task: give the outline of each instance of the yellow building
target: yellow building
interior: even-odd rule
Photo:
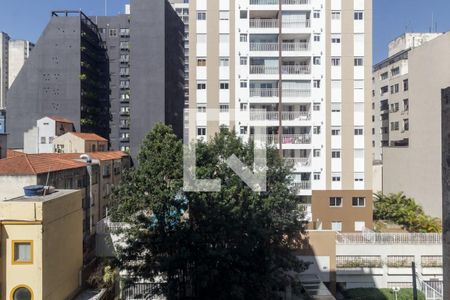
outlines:
[[[83,240],[82,223],[83,217],[81,192],[72,190],[60,190],[45,196],[27,198],[22,197],[0,202],[0,248],[1,252],[0,261],[0,299],[41,300],[55,300],[70,299],[78,292],[80,285],[80,274],[83,262]]]

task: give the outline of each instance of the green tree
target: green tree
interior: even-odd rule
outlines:
[[[437,218],[433,218],[425,214],[423,208],[412,198],[406,197],[403,193],[399,193],[386,195],[379,193],[375,194],[374,211],[374,220],[388,220],[404,226],[409,232],[441,232],[442,228],[440,220]]]
[[[274,292],[298,280],[296,275],[305,269],[305,265],[294,256],[292,250],[300,245],[303,228],[301,205],[292,188],[291,170],[285,166],[276,149],[269,148],[267,152],[268,169],[267,178],[267,192],[255,193],[225,164],[224,159],[234,154],[249,166],[253,163],[253,144],[244,143],[231,132],[222,129],[210,142],[197,144],[197,178],[207,179],[218,178],[222,180],[221,192],[182,192],[182,145],[169,128],[159,124],[149,134],[142,145],[137,167],[127,174],[123,184],[115,191],[113,216],[116,220],[129,222],[130,227],[125,230],[127,241],[118,258],[119,267],[140,278],[151,280],[162,275],[167,283],[162,290],[169,299],[274,299]]]

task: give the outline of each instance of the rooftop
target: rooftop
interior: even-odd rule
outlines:
[[[78,190],[57,190],[49,194],[44,196],[30,197],[21,196],[21,197],[14,198],[7,200],[2,201],[4,202],[45,202],[53,200],[72,193],[79,192]]]
[[[104,138],[96,134],[92,133],[83,133],[75,132],[71,132],[66,134],[71,134],[76,136],[87,141],[98,141],[107,142],[107,139]]]
[[[57,122],[64,123],[73,124],[73,121],[67,119],[63,117],[55,116],[49,116],[47,117]]]

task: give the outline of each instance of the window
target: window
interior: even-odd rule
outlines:
[[[404,91],[408,91],[409,89],[409,81],[410,80],[407,79],[403,80],[403,89]]]
[[[197,112],[201,113],[205,113],[206,111],[206,106],[204,105],[198,105],[197,108]]]
[[[400,68],[398,67],[394,67],[396,68],[391,69],[391,76],[395,76],[400,74]]]
[[[246,34],[240,34],[240,42],[247,42],[248,38],[247,39],[248,35]]]
[[[124,50],[129,49],[129,42],[123,41],[121,42],[120,43],[120,49]]]
[[[336,43],[334,44],[341,43],[341,37],[337,35],[333,36],[332,35],[331,42],[332,43]]]
[[[54,140],[54,137],[49,137],[49,144],[52,144]]]
[[[399,129],[399,122],[391,122],[391,131],[398,131]]]
[[[320,134],[321,132],[321,127],[319,126],[314,126],[313,129],[313,134]]]
[[[227,82],[221,82],[220,85],[220,89],[223,90],[228,90],[229,88],[229,83]]]
[[[240,65],[247,65],[248,61],[247,57],[240,57]]]
[[[321,39],[320,34],[314,34],[314,39],[313,37],[314,41],[315,42],[320,42]]]
[[[404,119],[403,122],[403,131],[409,131],[409,119]]]
[[[320,65],[321,63],[321,58],[317,56],[313,57],[313,64],[316,65]]]
[[[240,126],[240,134],[242,135],[246,135],[248,132],[248,127],[246,126]]]
[[[202,11],[198,11],[197,14],[197,20],[206,20],[206,12]]]
[[[229,20],[229,11],[221,11],[220,10],[219,15],[220,20]]]
[[[12,241],[12,253],[13,255],[12,260],[12,264],[32,264],[33,262],[33,242],[31,241]]]
[[[365,198],[363,197],[352,197],[352,206],[355,207],[365,207]]]
[[[341,180],[341,175],[339,174],[332,174],[332,182],[340,182]]]
[[[229,58],[220,58],[219,61],[219,66],[224,67],[228,67],[229,65]]]
[[[363,128],[355,128],[354,131],[354,135],[359,135],[359,136],[363,135]]]
[[[359,173],[354,173],[354,181],[357,182],[364,182],[364,173],[361,173],[357,172]]]
[[[22,285],[14,288],[11,294],[12,296],[11,300],[32,300],[33,298],[32,290],[31,292],[28,287]]]
[[[319,103],[314,103],[313,106],[313,111],[320,111],[321,107],[321,104]]]
[[[331,14],[331,19],[334,20],[340,20],[341,18],[341,12],[337,11],[332,11]]]
[[[341,151],[339,150],[333,150],[332,153],[332,158],[340,158],[341,156]]]
[[[46,144],[46,137],[41,137],[41,144]]]
[[[317,18],[315,19],[320,18],[320,11],[315,10],[313,13],[313,18]]]
[[[329,202],[330,207],[341,207],[342,205],[342,197],[330,197]]]
[[[392,103],[391,106],[391,112],[394,113],[399,111],[399,103]]]
[[[341,62],[341,59],[339,58],[331,58],[331,65],[334,66],[340,66]]]
[[[363,58],[355,58],[354,61],[354,66],[363,66]]]
[[[321,155],[321,150],[319,149],[314,149],[313,152],[313,157],[320,157]]]
[[[247,11],[245,10],[241,10],[240,13],[240,18],[243,19],[247,19]]]
[[[319,174],[321,173],[315,172],[313,175],[313,179],[316,180],[320,180],[321,175]]]
[[[409,109],[409,99],[404,99],[403,102],[403,109],[404,111],[408,111]]]
[[[341,112],[341,103],[331,103],[331,111],[334,112],[338,113]]]
[[[335,128],[331,130],[331,134],[334,136],[338,136],[341,135],[341,129],[339,128]]]
[[[204,127],[198,127],[197,130],[197,135],[200,136],[206,136],[206,128]]]
[[[220,112],[224,113],[229,112],[229,105],[227,104],[221,104],[219,108]]]
[[[247,88],[248,86],[247,81],[243,80],[241,80],[240,83],[240,87],[243,88]]]
[[[388,72],[385,72],[381,74],[380,77],[381,80],[385,80],[388,79]]]
[[[342,231],[342,222],[338,221],[334,221],[332,222],[331,223],[331,230],[336,231]]]
[[[200,90],[205,90],[206,88],[206,83],[197,83],[197,89]]]
[[[365,222],[363,221],[355,221],[354,224],[355,231],[360,232],[364,230],[365,228]]]
[[[363,12],[359,11],[355,11],[354,14],[354,20],[363,20]]]
[[[241,103],[240,106],[240,111],[247,111],[248,105],[247,103]]]
[[[109,29],[109,36],[112,37],[117,37],[117,29]]]
[[[130,29],[128,28],[121,28],[120,31],[120,36],[123,37],[128,37],[130,34]]]
[[[391,94],[394,94],[399,92],[399,84],[394,84],[396,85],[392,85],[390,88]]]
[[[202,67],[206,66],[206,62],[207,62],[206,58],[198,58],[197,61],[197,66]]]
[[[321,81],[319,80],[313,80],[313,84],[314,88],[320,88],[321,84],[320,85]]]

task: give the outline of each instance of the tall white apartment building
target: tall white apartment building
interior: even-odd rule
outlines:
[[[21,69],[30,55],[31,51],[35,45],[29,41],[25,40],[9,40],[9,59],[8,84],[8,88],[10,88]]]
[[[191,137],[207,138],[215,134],[222,125],[233,129],[244,138],[251,138],[258,126],[266,126],[267,142],[280,148],[286,161],[294,166],[294,178],[299,190],[298,195],[313,209],[310,218],[315,228],[332,229],[344,231],[357,231],[372,225],[371,210],[368,206],[371,201],[371,136],[372,0],[190,0],[189,7],[189,75],[190,97],[189,132]]]
[[[8,58],[9,46],[8,48],[9,42],[9,37],[6,33],[2,32],[0,32],[0,109],[5,108],[6,95],[8,88]]]

